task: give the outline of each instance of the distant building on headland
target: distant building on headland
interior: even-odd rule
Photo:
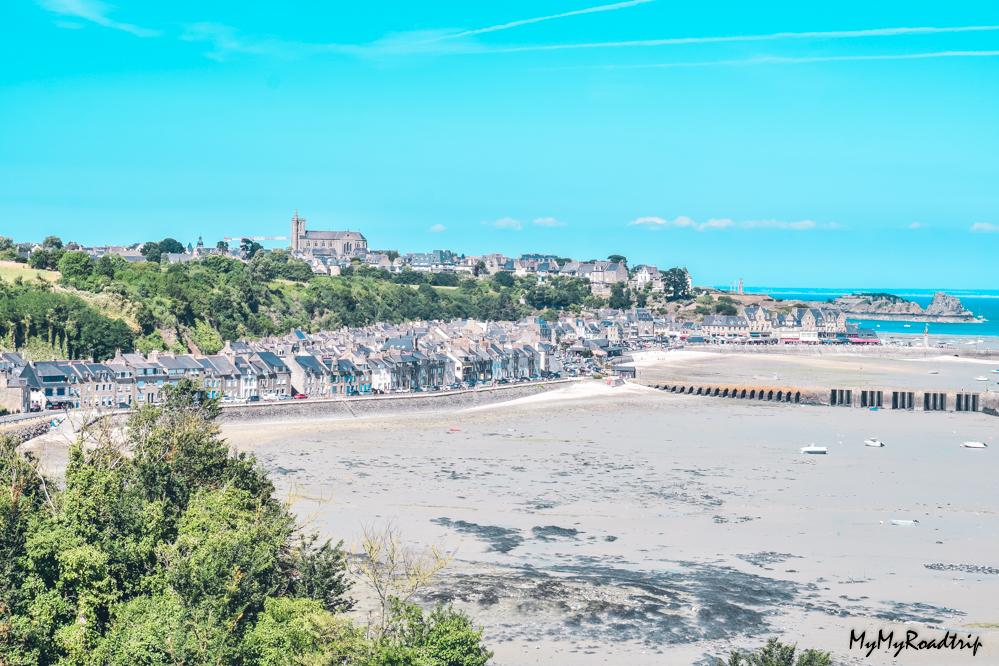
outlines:
[[[300,217],[296,211],[291,221],[291,250],[294,255],[301,255],[331,257],[350,257],[366,255],[368,250],[367,240],[362,233],[354,231],[307,231],[305,218]]]

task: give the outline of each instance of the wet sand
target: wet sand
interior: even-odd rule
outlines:
[[[879,356],[872,353],[856,354],[818,349],[814,351],[797,353],[733,353],[701,351],[640,352],[635,355],[639,381],[650,384],[667,381],[713,384],[717,383],[774,385],[779,384],[803,387],[822,387],[885,388],[982,392],[988,390],[999,390],[999,363],[997,359],[962,358],[934,353],[920,358],[893,357],[888,350]]]
[[[453,413],[267,425],[227,425],[224,432],[236,446],[256,452],[311,527],[356,545],[365,525],[395,524],[414,546],[437,544],[457,549],[456,559],[424,600],[455,602],[484,626],[498,664],[693,664],[732,648],[759,645],[770,635],[835,652],[841,663],[999,663],[999,487],[996,483],[999,419],[979,414],[869,412],[797,405],[745,404],[666,394],[637,385],[615,388],[587,384],[500,405]],[[850,629],[893,628],[941,635],[946,628],[982,635],[985,646],[974,659],[969,654],[905,653],[896,662],[881,652],[868,659],[847,650]],[[803,456],[798,448],[813,442],[830,447],[828,456]],[[958,445],[967,438],[988,441],[990,450],[967,450]],[[887,442],[883,450],[863,447],[863,438],[874,435]],[[894,526],[891,520],[919,520],[912,526]]]

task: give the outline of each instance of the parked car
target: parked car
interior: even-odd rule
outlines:
[[[260,400],[260,396],[258,395],[252,395],[247,398],[247,402],[259,402]]]
[[[293,397],[293,399],[300,400],[306,399],[309,397],[305,394],[301,393],[296,393]]]

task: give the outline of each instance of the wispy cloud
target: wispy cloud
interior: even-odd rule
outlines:
[[[924,223],[915,221],[910,223],[907,228],[911,230],[917,230],[925,228],[926,226]]]
[[[704,61],[617,65],[597,65],[601,69],[662,69],[725,66],[741,66],[798,64],[833,62],[916,60],[948,58],[968,58],[999,57],[999,50],[982,50],[980,51],[945,51],[886,54],[788,57],[780,56],[761,56],[739,59]]]
[[[447,230],[445,225],[438,223],[433,225],[429,227],[429,232],[434,233],[441,233]]]
[[[475,52],[480,49],[476,44],[467,42],[448,44],[435,43],[435,39],[450,32],[445,30],[431,30],[389,34],[371,42],[356,44],[329,42],[309,42],[284,39],[272,36],[247,34],[230,25],[210,22],[187,24],[179,36],[181,40],[193,43],[203,43],[209,46],[205,56],[215,60],[225,60],[233,56],[245,55],[292,59],[322,55],[334,54],[373,59],[429,54],[440,55]]]
[[[440,36],[433,41],[442,41],[452,39],[457,39],[506,30],[532,24],[589,14],[606,12],[629,8],[653,2],[655,0],[628,0],[624,1],[555,14],[512,21],[481,28],[459,31]]]
[[[999,233],[999,224],[987,222],[979,222],[972,225],[971,224],[970,231],[974,233]]]
[[[498,229],[517,230],[521,230],[523,226],[522,222],[516,219],[509,217],[506,217],[491,221],[485,221],[481,224]]]
[[[547,227],[551,228],[558,227],[563,227],[567,225],[565,222],[553,217],[540,217],[534,219],[532,223],[537,226]]]
[[[68,17],[85,21],[107,28],[126,32],[139,37],[154,37],[160,35],[160,31],[139,26],[134,24],[118,21],[111,18],[112,7],[98,0],[38,0],[38,4],[46,10],[64,17]],[[57,24],[61,27],[75,29],[79,26],[62,21]]]
[[[547,51],[581,49],[600,49],[712,44],[744,42],[765,42],[787,40],[818,39],[830,40],[958,33],[999,31],[999,25],[977,25],[973,26],[929,27],[900,27],[836,31],[783,32],[743,35],[681,37],[654,39],[531,45],[491,49],[491,52],[514,52]]]
[[[654,216],[638,217],[629,224],[633,226],[639,226],[655,230],[670,228],[688,229],[699,231],[728,229],[732,228],[741,229],[769,229],[803,231],[817,229],[834,229],[841,227],[835,223],[819,223],[812,220],[787,221],[779,220],[756,220],[736,221],[729,218],[712,218],[700,223],[687,216],[681,216],[671,219]]]

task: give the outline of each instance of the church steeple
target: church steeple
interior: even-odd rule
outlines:
[[[300,217],[296,208],[291,223],[291,250],[294,255],[301,250],[301,239],[305,234],[305,218]]]

